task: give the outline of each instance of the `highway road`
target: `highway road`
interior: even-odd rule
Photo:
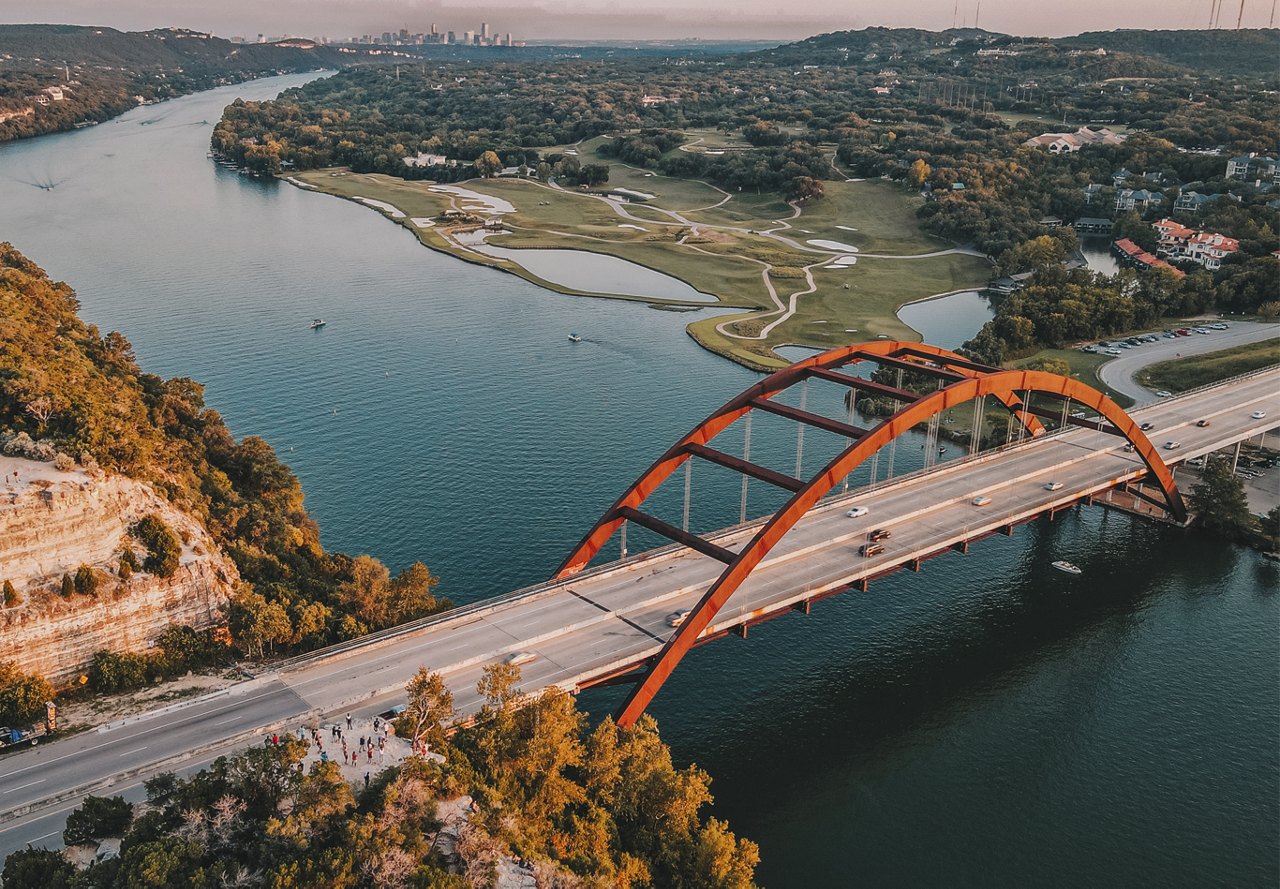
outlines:
[[[592,569],[570,579],[460,609],[407,632],[379,638],[334,655],[290,662],[285,669],[123,726],[84,734],[0,759],[0,854],[43,836],[88,787],[101,794],[136,785],[139,777],[159,770],[191,767],[281,727],[298,725],[321,714],[375,712],[402,698],[404,683],[422,664],[445,675],[460,713],[473,714],[481,703],[475,687],[483,668],[515,652],[530,651],[536,658],[522,668],[522,687],[528,691],[554,685],[573,691],[653,656],[673,631],[665,620],[675,610],[693,606],[724,566],[680,546]],[[706,636],[725,631],[993,531],[1141,476],[1146,471],[1137,455],[1123,451],[1124,439],[1088,429],[1073,429],[833,498],[804,518],[754,572],[705,631]],[[1155,426],[1149,434],[1157,446],[1174,439],[1181,447],[1160,452],[1170,464],[1261,435],[1280,422],[1280,367],[1229,384],[1158,402],[1131,414]],[[868,531],[878,526],[893,530],[884,554],[868,559],[857,555]],[[750,526],[711,536],[726,549],[740,549],[755,530]],[[870,515],[854,520],[844,515],[851,503],[868,507]],[[979,493],[992,499],[982,507],[970,502]],[[1258,409],[1268,413],[1262,420],[1249,416]]]
[[[1100,366],[1097,373],[1104,384],[1133,399],[1135,407],[1152,403],[1158,398],[1155,394],[1138,383],[1135,377],[1140,370],[1152,364],[1184,356],[1199,355],[1280,337],[1280,323],[1231,322],[1228,330],[1168,339],[1161,337],[1155,342],[1134,347]]]

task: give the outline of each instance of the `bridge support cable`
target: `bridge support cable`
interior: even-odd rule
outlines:
[[[741,497],[739,523],[746,523],[749,475],[743,472],[741,483]],[[744,422],[745,430],[744,434],[743,463],[750,462],[751,426],[753,414],[747,413]]]
[[[974,400],[974,406],[970,438],[969,455],[976,455],[981,448],[982,436],[982,430],[985,418],[985,397]]]
[[[799,477],[802,473],[804,433],[805,426],[803,422],[797,425],[797,438],[795,475]],[[804,411],[806,407],[808,379],[806,376],[800,383],[801,394],[800,397],[800,410]]]
[[[624,520],[621,524],[619,529],[621,558],[626,558],[628,554],[627,549],[627,540],[626,536],[627,532],[627,522]]]
[[[692,481],[692,475],[693,461],[685,461],[684,486],[683,513],[682,528],[686,533],[689,531],[690,505]]]

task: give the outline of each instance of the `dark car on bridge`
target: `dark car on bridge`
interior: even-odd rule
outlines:
[[[891,537],[891,531],[887,529],[882,528],[871,531],[868,535],[868,539],[873,542],[885,540]]]

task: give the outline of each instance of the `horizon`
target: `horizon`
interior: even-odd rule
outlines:
[[[208,32],[220,37],[320,37],[335,40],[390,31],[428,32],[434,22],[441,30],[469,30],[486,21],[499,33],[511,32],[517,40],[544,43],[583,41],[628,42],[678,40],[789,42],[823,33],[879,27],[942,31],[954,28],[973,28],[1020,37],[1060,37],[1095,31],[1131,30],[1209,30],[1209,3],[1202,0],[1137,0],[1118,9],[1106,0],[1077,0],[1042,10],[1009,0],[923,0],[908,10],[860,9],[849,5],[837,13],[831,0],[792,0],[785,13],[776,0],[744,0],[729,14],[702,0],[653,0],[619,13],[613,0],[549,0],[526,6],[470,5],[448,0],[281,0],[267,8],[251,0],[228,0],[215,8],[190,0],[14,0],[6,16],[6,24],[67,24],[141,31],[169,27]],[[1220,3],[1217,30],[1254,29],[1274,27],[1277,0],[1242,0],[1240,5]]]

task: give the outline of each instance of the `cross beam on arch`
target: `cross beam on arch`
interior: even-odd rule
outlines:
[[[669,449],[632,484],[592,527],[559,568],[554,579],[567,579],[582,570],[626,521],[638,523],[698,552],[724,562],[726,567],[656,656],[620,708],[616,718],[621,725],[633,725],[678,663],[736,590],[791,528],[841,481],[883,447],[916,426],[953,407],[987,396],[999,400],[1030,436],[1045,433],[1037,414],[1053,415],[1028,403],[1033,392],[1072,400],[1096,412],[1105,422],[1062,417],[1067,421],[1126,437],[1146,465],[1148,476],[1158,484],[1171,515],[1183,522],[1187,512],[1171,473],[1144,432],[1120,407],[1104,394],[1076,380],[1043,371],[1007,370],[982,365],[948,350],[920,343],[876,341],[837,348],[800,361],[767,377],[721,407]],[[640,511],[643,502],[686,461],[696,456],[790,491],[792,497],[765,522],[738,554]],[[717,435],[753,410],[767,411],[847,437],[850,444],[809,479],[798,479],[715,449],[710,443]],[[847,386],[852,392],[890,398],[898,405],[895,412],[868,430],[774,401],[775,396],[810,377]],[[936,378],[939,388],[926,395],[841,373],[840,368],[866,361]]]

